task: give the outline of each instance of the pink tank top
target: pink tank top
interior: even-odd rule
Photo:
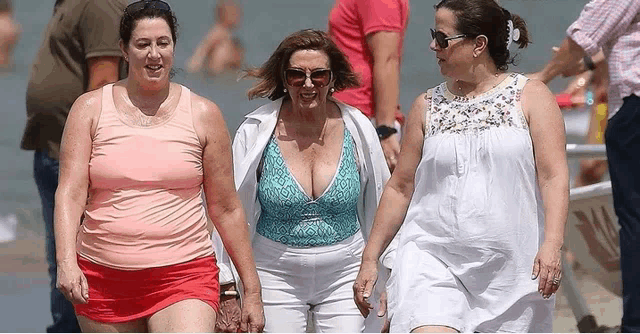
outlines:
[[[170,265],[213,254],[212,242],[206,227],[207,223],[203,198],[203,171],[202,158],[203,148],[194,129],[191,108],[190,90],[182,86],[179,102],[174,112],[164,123],[146,127],[132,126],[122,120],[116,109],[113,98],[113,84],[108,84],[102,89],[102,110],[92,144],[92,149],[89,165],[89,193],[84,219],[77,238],[77,254],[98,264],[117,269],[133,270]]]

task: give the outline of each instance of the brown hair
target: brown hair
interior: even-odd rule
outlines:
[[[127,47],[130,41],[133,31],[136,27],[138,21],[143,19],[152,18],[163,18],[169,26],[174,44],[177,42],[177,32],[178,24],[174,13],[170,10],[162,10],[151,6],[145,7],[132,13],[128,13],[126,9],[121,18],[119,30],[120,36],[126,47]]]
[[[502,71],[506,71],[509,64],[514,64],[515,57],[510,57],[510,53],[507,47],[509,37],[508,33],[508,20],[512,20],[514,29],[519,29],[520,33],[519,41],[515,42],[520,48],[525,48],[530,42],[530,38],[525,21],[519,16],[511,13],[507,10],[503,8],[494,0],[442,0],[435,6],[436,10],[442,8],[446,8],[454,12],[457,19],[456,28],[460,34],[464,34],[471,38],[474,38],[480,35],[485,35],[488,40],[488,51],[497,68]]]
[[[338,91],[345,89],[359,86],[359,82],[356,75],[346,57],[332,41],[326,33],[320,30],[308,29],[304,29],[296,32],[286,37],[280,44],[275,51],[261,67],[247,70],[246,76],[254,77],[260,80],[248,91],[248,98],[252,99],[260,97],[275,100],[286,95],[284,91],[284,84],[283,75],[284,71],[289,65],[289,61],[292,54],[300,50],[315,50],[325,52],[329,59],[329,65],[335,79],[334,88]]]

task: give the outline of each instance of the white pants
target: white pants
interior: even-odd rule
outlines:
[[[289,247],[256,234],[253,245],[257,270],[261,282],[265,316],[265,332],[305,332],[307,325],[307,315],[311,314],[315,332],[363,332],[365,319],[360,313],[353,299],[353,285],[359,269],[364,243],[361,233],[359,230],[355,235],[334,245],[306,248]]]

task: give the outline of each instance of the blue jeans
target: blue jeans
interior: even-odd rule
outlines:
[[[621,265],[623,293],[623,303],[622,332],[640,332],[640,267],[638,263],[640,259],[640,172],[640,110],[640,97],[633,95],[625,98],[623,106],[608,122],[605,134],[605,139],[609,169],[611,178],[614,208],[620,225],[619,239],[621,255]]]
[[[57,271],[55,240],[53,224],[54,199],[58,184],[59,164],[58,160],[51,158],[46,151],[36,151],[34,157],[34,176],[41,200],[42,204],[42,209],[45,226],[46,240],[46,253],[48,265],[48,273],[51,281],[50,288],[50,305],[53,322],[53,324],[47,327],[46,331],[50,333],[71,332],[77,333],[81,331],[76,318],[73,306],[56,287]]]

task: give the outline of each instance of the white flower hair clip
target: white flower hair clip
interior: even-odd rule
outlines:
[[[520,30],[516,28],[514,29],[513,21],[509,19],[507,22],[508,28],[508,36],[509,36],[507,44],[507,49],[509,48],[512,42],[513,41],[517,42],[520,38]]]

